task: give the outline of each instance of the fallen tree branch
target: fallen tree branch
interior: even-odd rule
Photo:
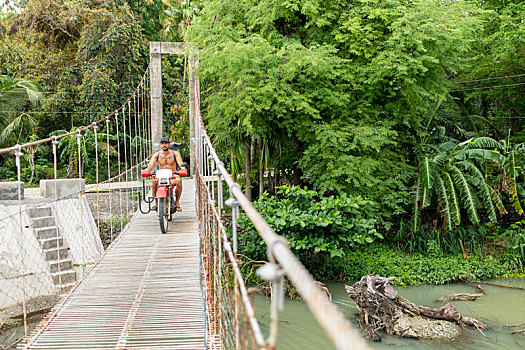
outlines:
[[[481,297],[485,295],[482,293],[457,293],[455,294],[448,294],[436,300],[439,301],[474,301]]]

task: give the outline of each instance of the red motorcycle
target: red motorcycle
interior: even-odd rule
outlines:
[[[168,227],[168,223],[172,220],[172,216],[176,211],[174,196],[176,186],[171,183],[171,179],[175,178],[175,175],[183,176],[187,176],[187,169],[182,169],[174,172],[170,169],[160,169],[155,172],[146,173],[142,172],[143,182],[143,188],[142,197],[145,202],[148,203],[148,211],[146,212],[142,210],[141,202],[141,198],[139,198],[139,209],[144,214],[151,212],[151,204],[156,198],[158,202],[158,206],[157,208],[161,232],[166,234]],[[155,197],[150,197],[146,199],[145,178],[151,176],[159,181]],[[179,166],[186,167],[188,163],[184,162]],[[147,168],[144,164],[143,169]]]

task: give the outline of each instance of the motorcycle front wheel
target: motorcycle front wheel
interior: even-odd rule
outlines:
[[[163,234],[167,232],[168,226],[168,219],[170,215],[170,205],[169,196],[165,198],[159,198],[158,203],[158,212],[160,227],[161,231]]]

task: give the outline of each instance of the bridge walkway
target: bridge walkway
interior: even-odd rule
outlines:
[[[99,262],[73,290],[49,317],[48,323],[40,325],[29,342],[22,348],[35,349],[129,349],[137,348],[160,349],[206,349],[205,301],[201,281],[201,271],[199,230],[195,206],[195,187],[193,179],[184,179],[181,203],[182,212],[177,212],[166,234],[161,234],[156,213],[137,214],[128,228],[109,249]]]

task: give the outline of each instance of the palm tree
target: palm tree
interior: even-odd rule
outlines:
[[[517,157],[517,154],[523,155],[523,145],[511,146],[504,142],[499,142],[489,137],[472,138],[460,143],[455,143],[450,140],[432,148],[432,152],[422,155],[419,159],[419,174],[416,189],[414,209],[413,232],[417,231],[420,224],[420,210],[431,205],[432,199],[436,200],[443,219],[447,229],[451,230],[455,226],[461,223],[461,208],[465,209],[471,222],[477,225],[480,221],[477,209],[484,206],[492,223],[497,221],[496,209],[502,214],[506,211],[501,199],[501,193],[506,191],[519,215],[523,213],[518,195],[520,188],[518,184],[518,177],[522,169],[523,157]],[[495,173],[499,181],[490,181]]]
[[[39,84],[31,80],[16,78],[12,78],[4,75],[0,75],[0,125],[3,130],[0,134],[0,144],[4,143],[9,136],[16,131],[18,132],[17,143],[20,143],[22,132],[35,126],[37,122],[35,118],[28,113],[24,113],[24,109],[30,105],[34,106],[38,104],[44,99]]]
[[[162,35],[165,40],[179,41],[182,36],[184,29],[188,27],[191,23],[192,18],[200,12],[200,0],[168,0],[169,4],[167,9],[160,13],[160,20],[164,27]]]

